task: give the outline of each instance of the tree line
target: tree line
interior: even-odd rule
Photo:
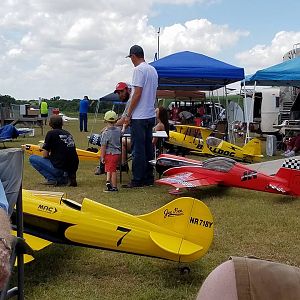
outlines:
[[[62,99],[58,96],[50,99],[46,99],[47,104],[48,102],[48,107],[57,108],[61,111],[65,113],[75,113],[79,111],[79,105],[80,99],[66,100]],[[19,105],[26,104],[30,104],[30,106],[34,108],[38,108],[39,106],[39,101],[37,100],[17,100],[9,95],[0,95],[0,102],[1,106],[8,107],[12,104]],[[98,112],[103,113],[101,112],[106,112],[107,110],[112,108],[112,103],[110,102],[104,102],[100,103]],[[90,105],[89,110],[90,113],[94,113],[96,110],[97,105],[98,101],[91,101]]]

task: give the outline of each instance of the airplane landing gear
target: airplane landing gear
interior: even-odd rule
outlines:
[[[191,271],[189,267],[185,266],[181,267],[178,268],[178,269],[180,273],[180,275],[186,275],[190,274],[190,270]]]

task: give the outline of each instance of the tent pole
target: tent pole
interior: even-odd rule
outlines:
[[[250,134],[249,124],[250,122],[250,113],[253,112],[255,98],[256,82],[255,80],[254,84],[254,88],[253,91],[251,104],[250,111],[248,115],[247,126],[247,132],[245,142],[245,144],[251,139]]]
[[[243,81],[244,97],[244,110],[243,108],[244,116],[244,120],[246,123],[246,135],[244,143],[245,145],[247,141],[247,137],[249,133],[248,130],[249,132],[249,120],[248,111],[247,100],[246,89],[245,78]]]
[[[223,98],[225,95],[226,111],[227,126],[228,138],[229,142],[234,143],[234,140],[232,132],[232,124],[228,124],[228,115],[229,117],[228,110],[228,102],[227,93],[227,89],[226,84],[223,88]]]
[[[100,104],[100,98],[99,98],[95,109],[94,118],[94,122],[91,128],[90,134],[92,134],[95,123],[96,125],[97,117],[98,113]],[[89,139],[88,141],[88,147],[89,145]]]

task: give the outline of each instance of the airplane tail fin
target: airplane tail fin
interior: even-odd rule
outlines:
[[[157,225],[167,230],[177,233],[179,238],[169,239],[166,231],[161,233],[155,232],[151,232],[150,237],[157,245],[167,251],[180,255],[179,261],[184,262],[193,261],[203,256],[208,251],[213,239],[213,218],[209,209],[202,201],[189,197],[182,197],[174,200],[160,208],[148,214],[138,216],[139,218]]]
[[[262,157],[261,145],[261,141],[259,139],[255,138],[252,138],[243,148],[244,154],[247,155]]]
[[[282,166],[278,171],[275,176],[278,177],[285,179],[289,184],[288,186],[290,190],[289,193],[290,194],[298,196],[300,195],[300,160],[293,158],[288,158],[290,159],[286,159]]]

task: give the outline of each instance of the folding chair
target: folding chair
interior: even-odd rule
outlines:
[[[0,300],[9,299],[15,296],[20,300],[24,299],[24,262],[23,253],[30,253],[29,249],[23,238],[23,220],[22,197],[22,186],[23,164],[23,151],[20,149],[10,148],[12,149],[6,149],[0,150],[0,178],[4,188],[9,205],[9,214],[11,217],[15,206],[16,206],[14,217],[16,226],[17,236],[13,241],[12,246],[12,252],[10,261],[11,263],[11,268],[13,268],[16,260],[17,260],[17,286],[10,288],[10,279],[0,294]]]

